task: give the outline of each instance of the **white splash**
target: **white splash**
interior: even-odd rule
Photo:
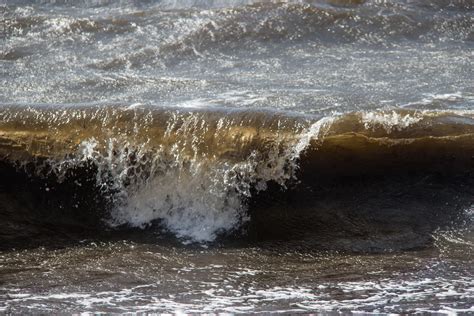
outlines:
[[[312,124],[308,130],[302,134],[298,142],[294,148],[293,153],[293,157],[296,158],[310,145],[311,140],[322,139],[328,131],[333,122],[337,119],[334,115],[329,117],[324,117]]]
[[[404,115],[395,111],[389,112],[363,112],[361,115],[361,120],[364,125],[365,129],[373,129],[378,127],[382,127],[384,129],[389,133],[395,130],[400,131],[405,129],[421,121],[424,117],[423,112],[415,112],[411,114],[406,114]]]
[[[145,142],[137,145],[129,140],[111,137],[104,144],[92,138],[81,143],[76,157],[57,164],[54,171],[60,175],[73,165],[89,161],[97,166],[97,183],[103,192],[110,195],[110,200],[115,206],[111,212],[112,218],[108,223],[113,226],[126,225],[143,228],[156,221],[185,242],[211,242],[221,233],[227,233],[237,229],[248,220],[244,199],[251,196],[252,190],[265,190],[267,181],[274,181],[284,187],[286,182],[295,177],[298,156],[310,145],[312,140],[323,137],[334,118],[322,118],[293,139],[275,140],[263,149],[256,149],[237,161],[222,159],[209,153],[198,153],[196,148],[191,156],[183,152],[183,144],[156,148],[150,146]],[[195,135],[186,140],[194,146],[199,142]],[[223,129],[224,123],[219,122],[218,126]]]

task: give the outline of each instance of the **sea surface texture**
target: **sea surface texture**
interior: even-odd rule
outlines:
[[[337,313],[474,313],[474,2],[470,0],[327,0],[273,1],[241,0],[143,0],[121,1],[96,0],[0,0],[0,313],[12,314],[164,312],[205,313]]]

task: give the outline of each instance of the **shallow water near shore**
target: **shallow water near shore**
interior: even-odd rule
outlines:
[[[297,312],[320,311],[396,313],[417,312],[472,312],[473,288],[471,259],[466,258],[463,246],[457,255],[445,250],[427,250],[403,253],[363,255],[295,251],[280,244],[261,246],[238,246],[203,249],[159,244],[155,241],[150,243],[128,241],[98,242],[84,241],[78,245],[54,250],[41,248],[27,251],[15,251],[2,255],[2,277],[5,283],[2,288],[3,311],[15,313],[42,312],[71,312],[100,311],[104,312],[151,311],[174,312]],[[460,247],[454,243],[448,247]]]
[[[165,312],[170,313],[440,313],[474,313],[474,86],[472,65],[474,8],[471,1],[458,0],[406,1],[401,0],[241,1],[39,1],[8,0],[0,3],[0,314]]]

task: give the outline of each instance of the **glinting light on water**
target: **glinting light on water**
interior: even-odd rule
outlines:
[[[473,232],[474,168],[473,1],[464,0],[422,0],[188,1],[7,0],[0,4],[0,314],[41,313],[387,313],[474,313],[474,236]]]

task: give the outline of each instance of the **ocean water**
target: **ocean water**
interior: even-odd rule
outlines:
[[[63,0],[22,1],[0,0],[0,314],[70,313],[281,313],[474,314],[474,73],[474,3],[469,0],[323,0],[291,1],[211,0],[151,1]]]

